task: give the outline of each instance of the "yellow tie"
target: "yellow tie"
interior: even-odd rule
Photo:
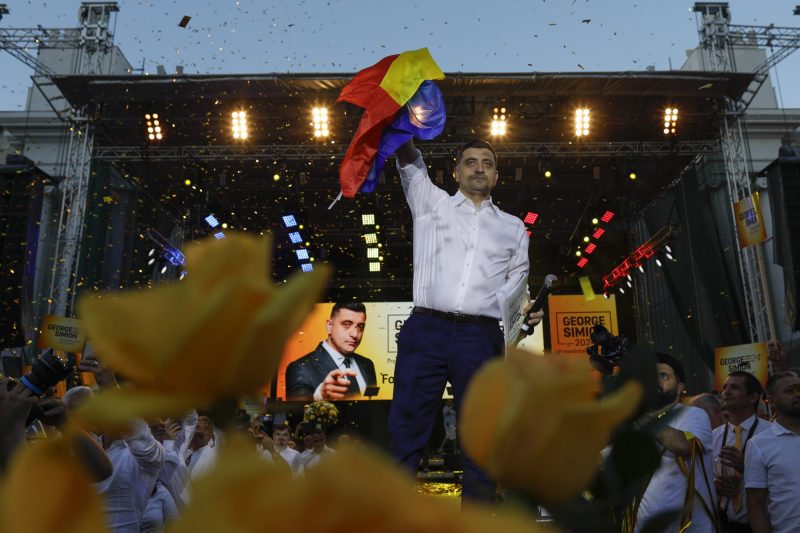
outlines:
[[[742,427],[738,425],[734,427],[735,437],[735,446],[738,450],[742,450]],[[741,486],[734,498],[733,503],[734,511],[738,513],[742,508],[742,491]]]

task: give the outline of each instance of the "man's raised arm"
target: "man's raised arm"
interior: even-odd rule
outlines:
[[[396,152],[397,159],[400,166],[405,166],[412,163],[416,160],[419,155],[419,153],[414,144],[413,139],[411,139],[405,143],[398,148]]]

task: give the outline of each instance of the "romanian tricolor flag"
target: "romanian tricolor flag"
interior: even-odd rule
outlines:
[[[345,101],[363,108],[364,112],[357,131],[343,159],[340,169],[340,184],[343,197],[353,198],[359,190],[368,192],[374,189],[375,178],[380,171],[376,161],[381,145],[398,143],[390,130],[400,109],[407,104],[427,80],[444,79],[444,74],[432,58],[427,48],[388,56],[372,66],[360,71],[348,85],[344,87],[337,101]],[[427,89],[438,94],[438,101],[441,102],[441,94],[433,83],[428,83]],[[438,120],[443,128],[443,105]],[[415,134],[407,133],[406,140]],[[366,184],[368,176],[373,178]]]

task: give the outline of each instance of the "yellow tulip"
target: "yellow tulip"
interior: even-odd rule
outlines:
[[[100,499],[88,476],[70,449],[68,437],[60,439],[46,439],[22,449],[13,460],[0,488],[0,531],[35,533],[49,533],[55,531],[70,533],[90,533],[106,531],[105,519]]]
[[[97,421],[116,422],[135,416],[145,417],[208,404],[219,398],[236,398],[259,389],[274,376],[287,338],[297,329],[322,292],[329,276],[329,268],[321,264],[313,272],[296,274],[285,284],[276,288],[269,272],[271,239],[231,233],[224,239],[208,239],[188,246],[185,253],[188,274],[183,280],[164,284],[149,290],[126,291],[81,298],[79,313],[85,324],[87,332],[102,358],[135,386],[130,390],[112,391],[85,406],[84,418]]]
[[[511,351],[505,359],[488,363],[474,376],[466,393],[459,422],[463,446],[473,459],[503,485],[528,493],[542,503],[555,504],[570,500],[586,489],[596,473],[600,462],[600,452],[607,443],[610,431],[618,424],[634,413],[642,397],[642,388],[637,382],[628,382],[618,390],[600,400],[594,398],[595,385],[584,364],[557,356],[537,356],[527,352]]]
[[[505,533],[551,531],[536,523],[533,517],[504,509],[477,507],[468,507],[463,511],[449,502],[415,492],[412,478],[387,460],[366,448],[352,449],[343,448],[339,453],[328,456],[301,478],[292,477],[286,469],[279,469],[264,462],[252,449],[252,445],[240,438],[234,438],[225,449],[220,450],[214,470],[194,483],[191,504],[170,533],[193,533],[197,531],[216,531],[306,533],[332,533],[353,530],[405,533],[409,531],[441,533],[501,531]]]

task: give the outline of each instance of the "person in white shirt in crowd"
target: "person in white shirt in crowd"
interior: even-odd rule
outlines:
[[[311,432],[311,448],[303,452],[301,456],[304,470],[308,470],[314,467],[326,456],[336,453],[333,449],[327,446],[325,431],[318,427]]]
[[[432,182],[421,154],[410,140],[396,151],[401,182],[413,220],[413,311],[400,330],[394,377],[394,389],[389,418],[392,456],[415,475],[418,469],[421,451],[429,441],[446,382],[452,383],[456,407],[459,412],[467,386],[475,372],[486,362],[505,353],[504,335],[498,323],[502,315],[498,294],[509,294],[526,282],[529,270],[528,239],[522,220],[502,211],[493,203],[491,194],[499,178],[496,153],[487,141],[475,140],[462,145],[457,155],[454,177],[460,189],[452,196]],[[496,485],[468,456],[464,456],[463,495],[465,499],[494,501]],[[528,320],[529,325],[537,325],[544,313],[539,312]]]
[[[209,417],[205,416],[198,416],[192,436],[185,448],[184,457],[184,461],[189,471],[191,479],[195,479],[200,476],[211,470],[216,460],[216,438],[213,424]]]
[[[715,394],[706,392],[698,395],[689,404],[704,410],[708,415],[711,422],[712,429],[715,429],[724,425],[725,421],[725,417],[718,398]]]
[[[771,375],[766,386],[768,399],[777,415],[771,427],[754,438],[745,451],[745,484],[749,522],[753,533],[795,533],[800,531],[800,378],[796,372],[782,371]]]
[[[188,500],[184,498],[186,489],[191,478],[188,468],[179,455],[179,437],[182,432],[181,425],[169,419],[157,419],[150,424],[151,431],[156,439],[164,448],[164,461],[158,476],[158,481],[171,497],[177,510],[181,511],[187,506]]]
[[[745,532],[749,531],[743,479],[744,475],[744,453],[753,437],[766,430],[771,426],[770,422],[757,418],[757,413],[762,391],[761,385],[757,378],[749,372],[735,371],[730,373],[723,384],[722,393],[722,408],[727,418],[727,422],[714,430],[712,455],[714,459],[715,483],[723,532],[730,533]]]
[[[145,420],[133,419],[127,432],[106,432],[101,435],[101,440],[113,467],[112,474],[105,480],[94,485],[103,498],[107,524],[113,533],[138,533],[140,524],[150,496],[153,492],[163,463],[164,455],[163,447],[154,437]],[[96,353],[92,352],[83,358],[77,370],[93,373],[100,389],[118,387],[116,377],[111,369],[101,364],[97,358]]]
[[[712,478],[713,468],[711,456],[712,432],[710,420],[706,412],[696,407],[681,405],[680,399],[685,387],[685,375],[681,363],[671,355],[658,353],[657,371],[659,402],[658,408],[646,416],[656,417],[671,414],[668,424],[655,435],[655,440],[663,449],[660,465],[654,473],[638,505],[635,528],[638,532],[651,519],[663,513],[673,511],[691,519],[691,525],[684,531],[693,532],[711,532],[715,530],[715,495]],[[662,530],[676,532],[687,522],[681,516]],[[689,476],[693,476],[694,490],[689,493]],[[687,495],[690,495],[691,509],[684,507]],[[693,446],[696,456],[692,466]]]
[[[301,475],[304,469],[301,454],[288,446],[291,436],[288,425],[284,424],[276,424],[273,428],[273,441],[275,450],[289,466],[294,475]]]

